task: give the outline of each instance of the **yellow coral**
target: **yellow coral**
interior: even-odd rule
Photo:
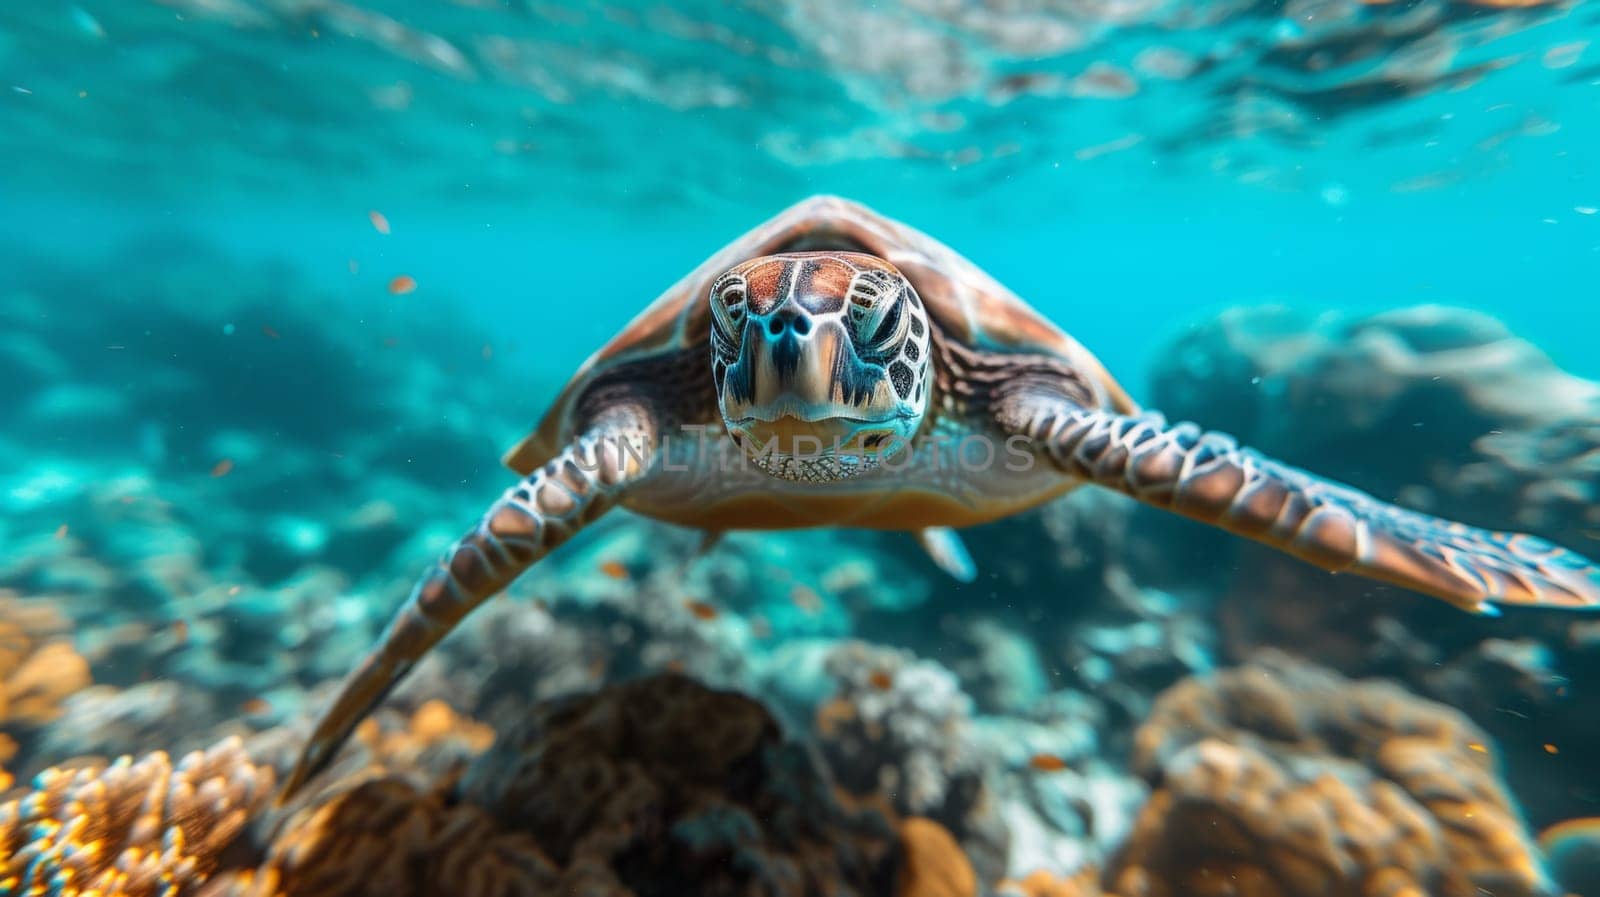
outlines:
[[[202,752],[189,753],[175,767],[164,752],[151,753],[136,761],[126,756],[111,764],[46,770],[35,779],[33,791],[0,806],[0,894],[48,893],[62,897],[142,897],[179,894],[199,885],[214,868],[219,856],[271,794],[272,770],[252,764],[239,739],[231,737]]]
[[[1460,714],[1385,683],[1352,681],[1274,653],[1249,666],[1177,685],[1164,694],[1136,736],[1134,764],[1156,787],[1109,870],[1108,881],[1118,893],[1133,897],[1385,895],[1389,897],[1472,897],[1484,893],[1520,897],[1543,893],[1546,886],[1530,838],[1496,775],[1487,737]]]

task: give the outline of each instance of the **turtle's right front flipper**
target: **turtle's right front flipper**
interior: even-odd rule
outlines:
[[[1495,613],[1494,604],[1600,609],[1600,566],[1570,551],[1528,535],[1490,531],[1408,510],[1241,447],[1228,435],[1203,431],[1192,423],[1170,424],[1158,413],[1122,415],[1103,409],[1081,407],[1049,390],[1030,389],[1026,383],[997,403],[997,421],[1005,431],[1029,438],[1047,458],[1069,474],[1277,548],[1330,571],[1353,573],[1415,589],[1477,613]]]
[[[487,512],[476,527],[456,543],[418,583],[373,650],[348,677],[333,705],[324,712],[279,796],[280,805],[329,764],[350,733],[432,646],[450,632],[468,613],[511,583],[515,578],[616,503],[624,490],[648,471],[653,432],[642,415],[629,414],[592,429],[555,458],[506,492]]]

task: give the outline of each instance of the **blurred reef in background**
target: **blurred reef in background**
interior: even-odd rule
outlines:
[[[508,480],[495,457],[538,412],[485,335],[399,302],[382,318],[346,310],[282,271],[252,268],[193,240],[146,240],[100,267],[30,262],[0,298],[0,381],[16,385],[0,421],[0,894],[378,894],[1023,895],[1558,895],[1532,833],[1565,819],[1597,815],[1600,729],[1600,621],[1558,613],[1476,618],[1413,594],[1332,576],[1092,490],[967,534],[984,576],[968,587],[940,577],[903,536],[858,533],[734,534],[707,557],[688,563],[699,535],[622,515],[605,520],[463,625],[361,729],[329,775],[287,808],[269,803],[317,708],[432,559]],[[1569,376],[1489,317],[1431,305],[1367,317],[1312,316],[1274,307],[1239,308],[1182,333],[1151,376],[1154,404],[1413,506],[1481,524],[1517,526],[1580,549],[1600,539],[1600,385]]]

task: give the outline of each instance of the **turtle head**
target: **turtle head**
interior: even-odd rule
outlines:
[[[724,424],[749,458],[773,476],[819,482],[844,479],[873,468],[885,458],[908,448],[921,423],[929,401],[929,325],[924,306],[908,279],[890,263],[874,256],[849,252],[800,252],[754,258],[735,266],[715,280],[710,291],[712,369]]]

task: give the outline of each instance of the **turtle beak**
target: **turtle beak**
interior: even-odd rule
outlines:
[[[833,419],[875,420],[895,415],[897,408],[892,389],[881,375],[868,373],[857,358],[842,327],[836,320],[815,324],[802,311],[781,309],[764,319],[751,321],[740,358],[728,376],[742,378],[745,389],[730,390],[724,401],[724,414],[729,421],[748,419],[772,423],[786,417],[802,422],[817,422]]]

